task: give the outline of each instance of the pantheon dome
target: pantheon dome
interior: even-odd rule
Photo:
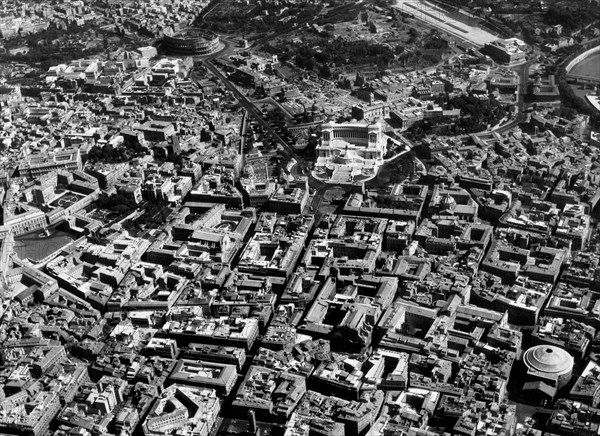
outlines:
[[[573,357],[566,351],[558,347],[550,345],[540,345],[529,348],[523,355],[523,361],[527,368],[529,376],[542,380],[558,389],[565,385],[571,378],[574,362]]]

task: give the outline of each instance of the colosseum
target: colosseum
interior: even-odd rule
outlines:
[[[163,39],[163,45],[167,52],[171,54],[196,56],[205,55],[209,55],[217,51],[220,43],[218,35],[211,32],[194,29],[189,29],[184,31],[172,34],[165,33]]]

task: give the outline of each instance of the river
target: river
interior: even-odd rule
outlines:
[[[572,68],[570,72],[572,74],[588,76],[599,77],[600,79],[600,52],[598,52],[593,54],[587,58],[583,60]],[[590,86],[584,88],[580,85],[571,85],[576,94],[581,97],[585,97],[586,94],[592,92],[592,87]]]
[[[573,67],[570,73],[578,75],[583,75],[587,76],[600,77],[600,52],[596,52]]]

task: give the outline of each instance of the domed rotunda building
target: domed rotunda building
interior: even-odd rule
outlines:
[[[558,390],[565,386],[571,379],[574,363],[573,357],[566,351],[558,347],[551,345],[539,345],[530,348],[523,354],[523,362],[527,369],[527,379],[522,391],[536,391],[551,400],[554,398]]]

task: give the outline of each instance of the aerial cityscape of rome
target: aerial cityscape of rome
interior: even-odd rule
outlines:
[[[600,0],[0,0],[0,436],[600,436]]]

